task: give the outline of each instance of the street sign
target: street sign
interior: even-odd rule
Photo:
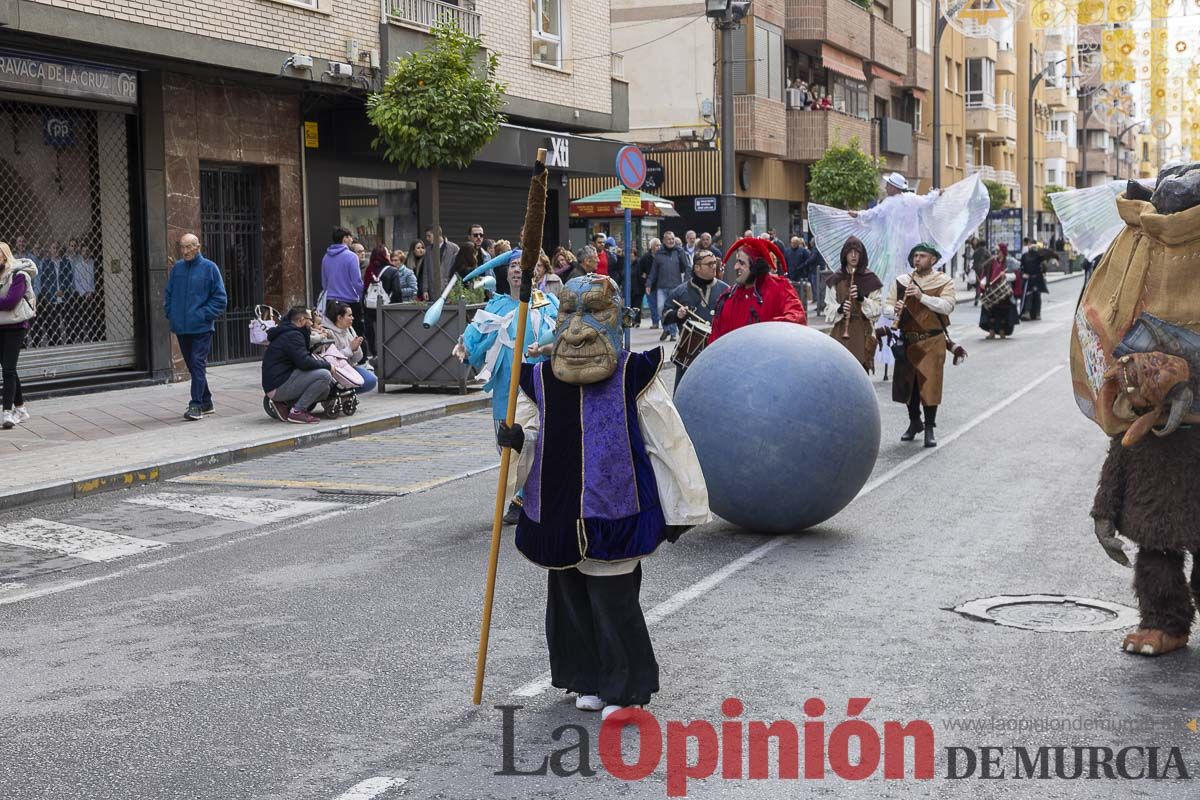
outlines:
[[[663,166],[661,163],[652,159],[647,159],[646,164],[646,176],[643,184],[641,188],[646,191],[660,193],[665,181],[665,174]]]
[[[698,213],[708,213],[717,211],[717,198],[713,196],[694,197],[694,210]]]
[[[645,157],[638,147],[631,145],[626,145],[619,150],[616,159],[616,173],[620,180],[628,189],[635,190],[640,189],[645,180],[647,171]]]
[[[638,191],[623,190],[621,193],[621,209],[637,210],[641,208],[641,193]]]

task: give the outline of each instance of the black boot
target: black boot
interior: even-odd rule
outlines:
[[[925,421],[924,434],[924,445],[926,448],[937,447],[937,442],[934,433],[937,408],[936,406],[924,406]]]
[[[902,441],[906,442],[913,441],[916,435],[924,430],[924,426],[922,425],[919,406],[910,405],[908,408],[909,411],[910,423],[904,434],[900,437]]]

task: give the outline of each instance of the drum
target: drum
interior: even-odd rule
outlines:
[[[695,317],[689,317],[682,325],[677,345],[671,359],[676,364],[685,368],[689,367],[706,345],[711,332],[711,325]]]

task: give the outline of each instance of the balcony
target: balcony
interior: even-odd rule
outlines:
[[[981,38],[965,38],[965,56],[969,59],[975,58],[980,59],[987,59],[993,62],[997,62],[998,46],[998,42],[994,39],[987,37]]]
[[[1012,48],[998,48],[995,71],[998,76],[1004,75],[1015,76],[1017,73],[1017,64],[1015,52]]]
[[[864,152],[870,153],[872,131],[870,121],[833,111],[812,111],[795,110],[787,112],[787,158],[792,161],[809,162],[819,161],[829,147],[847,144],[856,137],[860,147]]]
[[[906,71],[908,66],[908,37],[904,32],[877,16],[871,15],[871,61],[902,76]]]
[[[1084,156],[1086,156],[1086,169],[1089,174],[1100,173],[1109,176],[1116,176],[1116,160],[1114,156],[1105,150],[1097,148],[1088,148],[1085,152],[1080,154],[1080,170],[1084,170]]]
[[[967,169],[968,176],[978,174],[980,174],[983,180],[997,182],[996,171],[993,167],[985,165],[976,166],[968,164]]]
[[[757,18],[782,28],[785,23],[785,0],[753,0],[750,13]]]
[[[966,111],[966,128],[968,135],[976,136],[980,134],[993,136],[998,135],[998,119],[995,104],[988,103],[968,103]]]
[[[1006,170],[995,170],[995,180],[1002,185],[1010,188],[1019,187],[1019,183],[1014,172]]]
[[[1045,136],[1045,144],[1043,150],[1043,157],[1046,159],[1061,159],[1068,160],[1068,150],[1066,137],[1065,133],[1058,131],[1050,131]]]
[[[932,83],[932,76],[933,62],[931,54],[925,53],[912,47],[907,53],[905,78],[903,84],[904,88],[916,88],[927,89]]]
[[[1078,101],[1076,97],[1070,94],[1068,90],[1064,87],[1058,86],[1047,86],[1044,91],[1044,98],[1047,105],[1056,110],[1078,111]]]
[[[812,41],[829,43],[859,58],[867,59],[871,58],[871,13],[851,0],[786,0],[786,16],[785,39],[789,45]]]
[[[788,151],[787,113],[819,113],[815,112],[786,112],[783,102],[752,95],[736,95],[734,99],[735,149],[739,152],[763,156],[784,157]]]
[[[1011,105],[1001,104],[996,106],[997,124],[997,134],[998,138],[1004,138],[1012,141],[1016,141],[1017,131],[1016,113],[1015,108]]]
[[[481,16],[477,12],[438,0],[387,0],[388,21],[394,23],[427,31],[439,22],[452,21],[468,35],[477,38],[481,35]]]

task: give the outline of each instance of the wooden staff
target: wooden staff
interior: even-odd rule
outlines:
[[[539,148],[533,169],[521,242],[521,280],[517,321],[513,350],[513,360],[509,386],[505,422],[510,429],[514,424],[532,283],[532,273],[541,253],[547,191],[546,148]],[[511,448],[502,448],[500,469],[495,504],[479,646],[477,658],[473,702],[476,706],[481,703],[504,510],[504,506],[512,453]]]

